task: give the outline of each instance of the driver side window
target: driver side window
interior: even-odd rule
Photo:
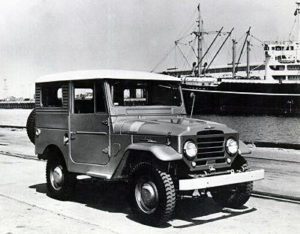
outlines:
[[[79,81],[74,83],[74,113],[80,114],[91,113],[102,112],[106,112],[105,99],[104,91],[103,86],[103,82],[87,81]]]

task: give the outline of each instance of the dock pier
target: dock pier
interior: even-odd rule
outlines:
[[[0,100],[0,109],[33,109],[35,105],[35,102],[33,101],[7,101],[1,102]]]

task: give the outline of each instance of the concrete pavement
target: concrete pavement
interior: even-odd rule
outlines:
[[[265,179],[260,181],[255,182],[254,186],[254,190],[263,193],[268,193],[275,194],[279,196],[290,197],[290,198],[300,200],[300,151],[298,150],[277,149],[267,148],[252,148],[252,154],[248,155],[247,156],[248,163],[252,169],[264,168],[265,172]]]
[[[246,204],[244,208],[239,210],[223,209],[215,204],[211,198],[207,198],[203,201],[193,200],[184,200],[177,203],[176,213],[173,220],[163,227],[159,228],[151,227],[140,224],[133,219],[126,198],[127,188],[126,184],[116,184],[96,183],[89,180],[82,180],[78,183],[73,198],[68,201],[60,201],[50,198],[46,195],[45,174],[45,162],[0,155],[0,233],[154,233],[230,233],[294,233],[300,229],[300,216],[298,204],[261,199],[252,197]]]
[[[43,233],[110,233],[116,233],[107,229],[99,227],[98,225],[79,220],[75,218],[66,216],[59,213],[54,212],[23,201],[0,195],[0,205],[1,209],[0,216],[0,233],[28,233],[32,234],[34,233],[38,234]]]
[[[27,155],[34,156],[35,154],[34,149],[34,145],[32,144],[27,136],[26,129],[10,128],[0,128],[0,153],[3,152],[9,152],[14,154]]]

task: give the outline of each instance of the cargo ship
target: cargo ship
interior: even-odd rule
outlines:
[[[197,62],[194,63],[191,69],[183,70],[167,70],[162,73],[166,74],[181,77],[184,94],[187,107],[191,107],[194,102],[194,114],[264,115],[300,115],[300,42],[298,37],[285,41],[270,41],[262,43],[264,52],[264,61],[260,63],[254,64],[250,63],[250,27],[247,33],[240,53],[237,57],[236,48],[237,41],[232,40],[232,60],[229,65],[216,67],[211,67],[214,57],[209,64],[203,63],[203,59],[206,55],[208,50],[217,38],[222,32],[222,28],[218,31],[216,36],[212,43],[204,53],[202,45],[203,36],[208,33],[202,31],[202,22],[199,4],[198,8],[199,16],[197,23],[198,30],[193,33],[198,42],[196,52]],[[297,2],[297,7],[294,13],[295,19],[294,24],[300,26],[300,2]],[[247,61],[245,65],[240,63],[242,54],[244,49],[246,49]],[[233,29],[228,34],[221,47],[217,52],[215,56],[221,51],[222,47],[230,36]]]

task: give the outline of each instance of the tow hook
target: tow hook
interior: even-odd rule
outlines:
[[[201,190],[195,189],[197,190],[192,191],[191,190],[189,194],[183,194],[179,195],[179,199],[204,199],[208,197],[207,192],[206,190]]]
[[[247,170],[248,166],[248,164],[244,164],[243,166],[242,164],[241,171],[244,172]]]

